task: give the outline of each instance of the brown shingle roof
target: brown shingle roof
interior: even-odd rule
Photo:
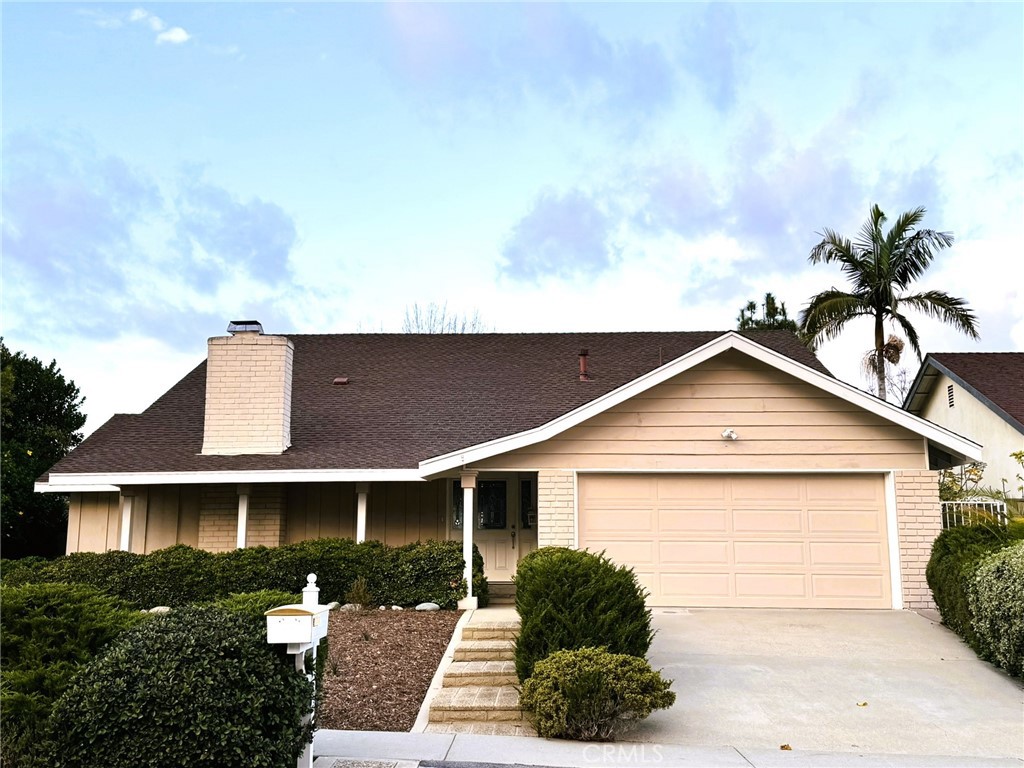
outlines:
[[[1024,352],[988,353],[937,353],[927,356],[943,367],[963,384],[972,389],[1017,422],[1017,428],[1024,432]]]
[[[291,446],[283,455],[202,456],[206,363],[200,364],[140,415],[116,415],[50,470],[57,473],[317,469],[415,469],[422,460],[540,426],[720,336],[723,332],[648,333],[581,333],[432,335],[410,334],[289,335],[294,345]],[[749,331],[744,336],[825,374],[829,371],[791,333],[783,331]],[[579,382],[578,355],[581,348],[589,349],[590,382]],[[350,376],[348,386],[332,385],[336,376]]]

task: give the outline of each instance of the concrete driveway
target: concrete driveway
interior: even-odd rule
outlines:
[[[654,609],[654,624],[658,631],[650,653],[652,665],[674,680],[677,702],[671,710],[654,713],[628,740],[652,743],[712,746],[721,745],[778,750],[784,743],[797,750],[1020,758],[1024,755],[1024,690],[1018,682],[978,659],[950,630],[918,614],[906,611],[777,610],[748,609]]]

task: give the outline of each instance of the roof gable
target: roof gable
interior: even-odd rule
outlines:
[[[932,353],[927,355],[904,401],[904,408],[915,414],[921,414],[932,395],[937,374],[943,374],[974,396],[998,417],[1020,432],[1024,433],[1024,353],[1018,352],[1002,353]]]
[[[426,475],[435,474],[548,440],[585,421],[729,350],[736,350],[855,405],[922,436],[954,454],[976,460],[980,456],[978,444],[901,409],[755,342],[736,332],[727,332],[696,349],[609,392],[539,427],[420,462],[420,469]]]

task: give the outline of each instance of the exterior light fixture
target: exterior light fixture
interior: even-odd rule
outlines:
[[[738,434],[731,428],[726,428],[721,434],[722,438],[734,441],[738,439]]]

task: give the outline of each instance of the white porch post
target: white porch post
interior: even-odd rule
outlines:
[[[473,555],[473,532],[475,527],[474,494],[476,486],[477,476],[477,471],[464,471],[461,476],[461,485],[463,493],[463,541],[464,575],[467,585],[467,597],[459,602],[459,607],[463,609],[475,609],[477,605],[477,599],[473,594],[473,573],[472,569]]]
[[[367,518],[367,507],[369,483],[356,483],[357,500],[356,521],[356,542],[361,543],[366,540]]]
[[[239,548],[246,548],[250,487],[248,484],[239,484],[237,488],[238,496],[237,540],[235,545]]]
[[[131,541],[132,533],[134,493],[129,489],[121,488],[122,502],[121,519],[119,549],[127,552],[131,552]]]

